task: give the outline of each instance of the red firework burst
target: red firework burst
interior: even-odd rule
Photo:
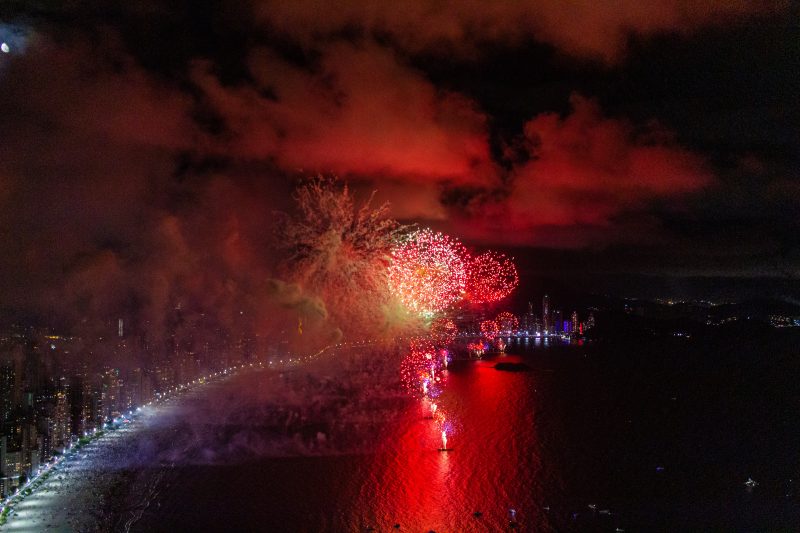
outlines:
[[[492,340],[498,335],[499,331],[499,327],[497,323],[493,320],[486,320],[481,322],[480,327],[481,334],[488,340]]]
[[[466,277],[466,251],[460,242],[443,234],[425,229],[412,234],[407,241],[393,249],[391,263],[388,270],[389,285],[391,290],[405,306],[413,311],[425,314],[430,314],[443,311],[463,297]]]
[[[499,328],[500,332],[506,333],[510,333],[516,331],[519,327],[519,322],[516,316],[508,311],[505,311],[498,314],[495,321]]]
[[[412,339],[409,352],[400,364],[401,379],[404,386],[410,394],[425,396],[434,396],[442,377],[442,361],[432,343],[425,339]]]
[[[512,260],[500,253],[489,251],[470,259],[468,264],[466,285],[465,289],[467,298],[474,303],[486,303],[501,300],[510,294],[515,289],[519,282],[517,270]]]
[[[434,320],[431,326],[430,332],[433,339],[440,344],[446,345],[452,343],[458,333],[458,329],[455,323],[451,319],[443,318],[439,318]]]

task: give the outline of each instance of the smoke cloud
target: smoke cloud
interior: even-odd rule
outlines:
[[[457,54],[468,57],[480,55],[481,46],[486,42],[514,46],[531,39],[546,43],[567,54],[615,64],[624,56],[628,37],[632,35],[650,36],[667,33],[690,33],[704,26],[722,24],[756,14],[772,13],[786,8],[786,4],[743,1],[725,2],[662,0],[645,4],[620,0],[605,3],[601,6],[591,2],[580,2],[567,5],[556,0],[531,2],[433,1],[419,1],[412,4],[388,3],[370,0],[353,0],[326,5],[308,0],[290,3],[269,1],[254,2],[256,12],[269,28],[299,41],[307,46],[313,46],[321,39],[332,39],[345,32],[355,32],[390,40],[402,49],[439,55]]]
[[[281,274],[285,253],[276,245],[275,210],[288,211],[298,178],[324,173],[344,177],[357,197],[392,201],[390,216],[446,230],[474,243],[578,247],[668,239],[652,205],[680,210],[719,185],[717,168],[700,150],[687,148],[669,127],[610,114],[591,96],[573,96],[569,113],[531,112],[518,117],[522,130],[503,128],[479,94],[442,81],[421,59],[444,57],[460,65],[476,64],[489,53],[541,44],[603,73],[623,68],[630,40],[668,34],[689,36],[708,27],[721,27],[784,11],[783,4],[683,2],[580,4],[567,11],[560,2],[417,2],[397,4],[351,1],[329,6],[306,2],[253,2],[235,6],[211,3],[206,12],[185,12],[156,1],[105,11],[70,5],[32,9],[16,6],[1,28],[18,36],[14,50],[0,57],[0,307],[9,314],[28,313],[72,331],[109,332],[118,317],[161,338],[181,320],[188,327],[203,321],[209,334],[246,329],[262,337],[297,330],[300,313],[306,330],[328,340],[344,329],[342,307]],[[791,181],[768,189],[776,203],[797,187]],[[276,320],[288,308],[296,315]],[[481,78],[475,86],[495,81]]]
[[[676,143],[671,132],[654,123],[637,127],[628,120],[605,117],[596,102],[574,93],[571,98],[572,111],[565,118],[553,113],[545,113],[525,122],[524,133],[513,155],[518,161],[513,165],[507,196],[498,201],[491,199],[478,204],[464,231],[477,231],[477,238],[497,240],[496,235],[502,234],[508,244],[536,244],[560,247],[572,247],[612,240],[639,240],[654,229],[651,224],[636,213],[653,201],[681,197],[713,184],[714,177],[706,160]],[[640,227],[639,231],[632,231],[635,224]],[[513,230],[501,233],[502,228]],[[607,235],[599,239],[598,233]]]

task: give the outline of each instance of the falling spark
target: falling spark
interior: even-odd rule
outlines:
[[[389,217],[389,205],[373,206],[370,199],[358,205],[346,185],[333,178],[319,177],[299,186],[295,194],[297,212],[293,214],[277,213],[275,241],[286,255],[278,276],[286,282],[302,288],[303,294],[313,301],[323,301],[325,309],[312,316],[305,315],[306,335],[312,327],[311,317],[322,316],[344,331],[345,335],[352,333],[363,335],[365,331],[375,331],[385,325],[385,311],[394,299],[388,287],[388,259],[400,238],[408,232],[408,228]]]
[[[446,345],[453,342],[458,332],[458,329],[455,323],[450,319],[441,317],[434,320],[431,325],[430,332],[431,337],[438,343]]]
[[[508,334],[512,333],[519,328],[519,321],[515,315],[507,311],[502,311],[504,312],[499,313],[495,319],[495,321],[501,333]]]
[[[491,341],[498,335],[499,331],[499,327],[496,321],[492,320],[486,320],[481,322],[480,327],[481,334],[487,339]]]
[[[407,240],[393,249],[388,274],[390,289],[407,308],[423,315],[431,315],[446,310],[463,297],[466,277],[466,251],[459,241],[429,229],[425,229],[416,232]]]
[[[485,303],[498,301],[510,295],[519,283],[519,279],[516,267],[511,259],[500,253],[489,251],[470,259],[467,266],[467,276],[465,286],[466,298],[473,303]]]

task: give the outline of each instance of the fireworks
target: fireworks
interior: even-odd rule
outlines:
[[[443,449],[447,447],[447,436],[455,434],[454,420],[448,416],[440,401],[432,402],[441,395],[450,354],[448,347],[455,339],[458,329],[453,320],[440,315],[462,300],[477,304],[497,301],[509,295],[519,283],[518,274],[513,262],[502,253],[486,252],[472,258],[458,240],[430,229],[424,229],[410,233],[408,228],[389,218],[387,205],[372,208],[369,200],[360,206],[355,204],[346,185],[340,185],[336,180],[319,177],[298,188],[296,196],[298,211],[294,216],[282,214],[277,225],[281,246],[289,255],[281,269],[289,283],[279,282],[293,290],[291,302],[298,301],[297,331],[299,337],[326,320],[348,332],[376,330],[385,326],[387,313],[399,303],[412,313],[402,313],[402,322],[408,330],[439,314],[431,324],[429,338],[414,338],[400,366],[401,380],[409,394],[431,402],[431,412],[442,438]],[[486,320],[480,325],[483,336],[490,341],[498,337],[501,330],[517,329],[516,319],[510,313],[500,314],[497,321]],[[471,352],[482,354],[490,345],[482,342],[467,347]],[[315,302],[316,315],[307,311],[305,301]]]
[[[467,350],[472,354],[476,356],[480,357],[485,353],[486,347],[482,341],[474,343],[469,343],[467,346]]]
[[[519,278],[513,261],[501,253],[489,251],[474,257],[469,256],[459,241],[429,229],[424,229],[415,233],[392,250],[392,261],[388,271],[389,285],[392,292],[408,308],[425,316],[444,311],[460,300],[465,299],[473,303],[484,303],[497,301],[508,296],[518,286]]]
[[[320,177],[309,181],[298,188],[295,195],[298,210],[294,215],[279,213],[276,228],[276,243],[288,256],[281,266],[281,277],[301,291],[304,298],[318,301],[332,324],[347,333],[354,332],[375,331],[385,323],[384,310],[391,298],[387,283],[387,259],[398,240],[409,230],[388,216],[389,204],[373,207],[370,199],[358,206],[345,185],[332,178]],[[307,330],[312,329],[311,319],[303,323]]]
[[[468,262],[466,285],[465,284],[466,298],[473,303],[486,303],[501,300],[510,294],[517,287],[519,280],[517,270],[512,260],[499,253],[488,251],[473,258]]]
[[[493,340],[499,333],[499,327],[496,321],[492,320],[486,320],[480,323],[480,329],[481,333],[487,340]]]
[[[437,351],[432,343],[425,339],[414,339],[411,343],[409,354],[402,360],[400,369],[402,382],[407,391],[412,394],[419,394],[432,398],[438,396],[441,377],[439,370],[441,369],[441,358],[437,356]]]
[[[519,322],[515,315],[507,311],[499,313],[495,320],[500,332],[507,334],[509,334],[515,331],[519,328]]]
[[[431,326],[430,331],[431,337],[441,344],[447,345],[453,342],[458,331],[457,327],[452,320],[445,318],[439,318],[434,320]]]
[[[409,239],[393,249],[391,265],[388,270],[389,287],[405,306],[415,312],[428,315],[446,310],[463,297],[466,278],[466,251],[460,242],[443,234],[425,229],[411,235]]]

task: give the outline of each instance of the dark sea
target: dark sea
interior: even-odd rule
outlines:
[[[137,447],[138,465],[126,473],[136,479],[160,473],[158,488],[145,495],[129,492],[116,510],[130,531],[253,531],[302,532],[413,531],[417,532],[540,531],[800,531],[800,347],[797,333],[770,330],[753,339],[735,330],[720,331],[692,339],[641,335],[567,345],[510,339],[507,354],[451,363],[440,401],[456,424],[446,452],[437,451],[441,438],[421,401],[380,393],[380,383],[364,368],[365,390],[351,409],[352,392],[336,390],[335,377],[321,394],[318,376],[305,376],[303,369],[280,377],[262,372],[240,377],[190,402],[180,416],[166,417]],[[495,364],[524,363],[522,371],[497,370]],[[268,391],[275,386],[286,389],[274,403]],[[257,388],[263,395],[237,403]],[[750,477],[759,484],[753,488],[744,484]]]

